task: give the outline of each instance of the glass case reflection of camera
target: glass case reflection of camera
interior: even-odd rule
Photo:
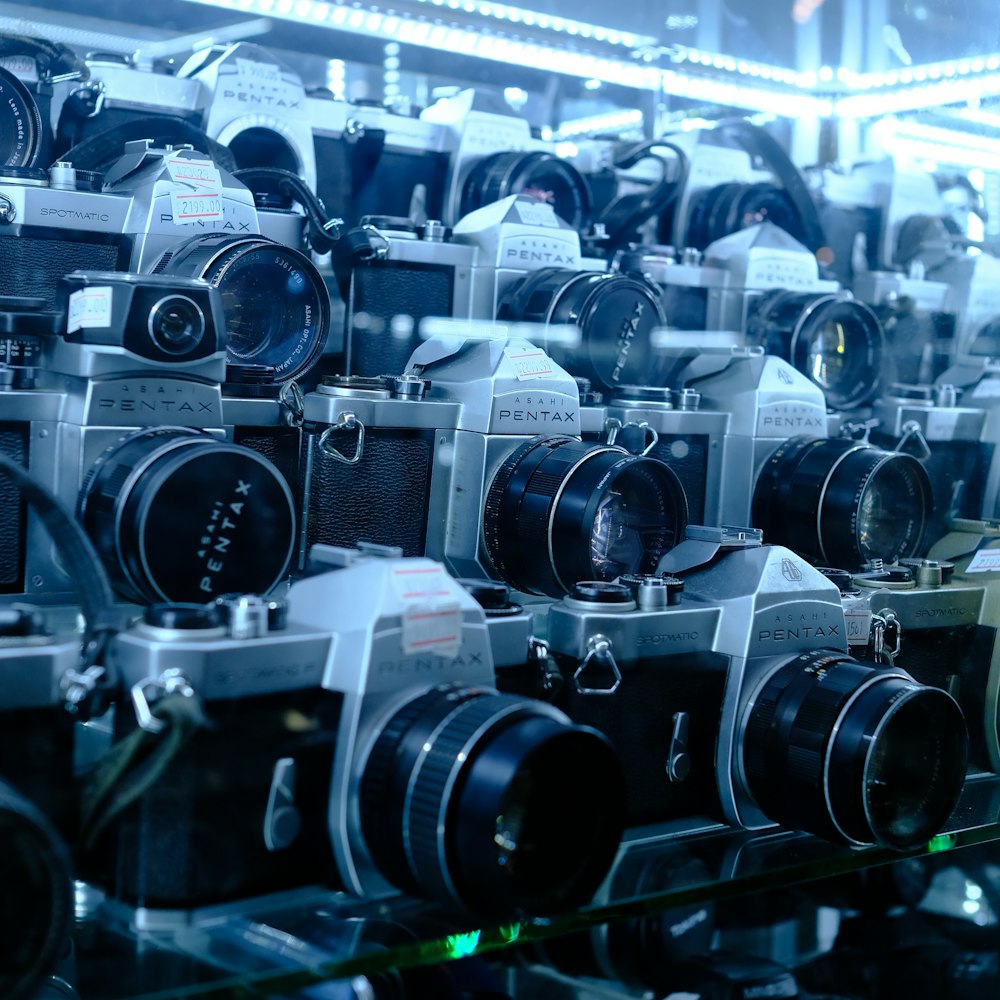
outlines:
[[[585,439],[612,440],[632,452],[658,458],[675,472],[683,485],[692,522],[708,524],[750,523],[764,530],[766,541],[786,546],[818,565],[835,564],[858,570],[874,558],[892,560],[919,554],[930,512],[932,488],[922,464],[911,455],[885,450],[852,438],[829,435],[825,399],[817,386],[780,358],[762,353],[760,348],[675,349],[665,390],[641,386],[621,387],[605,405],[584,406],[581,411]]]
[[[222,391],[228,358],[222,297],[208,282],[197,278],[94,271],[74,272],[59,283],[57,312],[31,309],[40,303],[21,300],[22,310],[3,312],[8,353],[0,404],[4,454],[18,462],[76,513],[105,562],[119,596],[129,601],[201,600],[249,586],[264,594],[284,579],[295,543],[296,508],[286,479],[263,454],[227,440]],[[11,485],[3,484],[2,593],[52,598],[71,590],[72,568],[61,563],[38,518],[24,509]]]
[[[579,234],[546,203],[526,196],[510,196],[464,216],[453,228],[450,239],[440,225],[428,223],[420,232],[389,229],[374,239],[381,255],[353,267],[347,317],[347,371],[358,376],[402,371],[410,354],[420,344],[420,327],[430,316],[547,324],[551,331],[538,341],[559,365],[601,387],[647,380],[652,362],[651,332],[665,322],[656,287],[641,276],[606,272],[604,262],[582,258]],[[566,324],[580,328],[577,336],[566,333]]]
[[[604,736],[571,722],[550,705],[496,693],[492,629],[480,604],[437,563],[387,551],[314,550],[313,574],[292,585],[284,608],[251,595],[205,605],[158,604],[147,609],[143,621],[113,637],[107,657],[136,707],[118,706],[111,755],[148,728],[190,730],[154,782],[126,809],[107,788],[100,762],[84,788],[88,876],[107,886],[117,900],[145,910],[189,908],[323,881],[369,897],[404,891],[481,913],[550,910],[585,902],[607,870],[621,834],[620,768]],[[530,616],[504,620],[500,654],[529,656]]]
[[[772,223],[765,222],[744,229],[709,244],[702,259],[698,254],[677,255],[659,248],[642,248],[622,256],[620,270],[644,274],[661,289],[667,326],[658,339],[663,346],[697,341],[698,331],[727,331],[737,343],[761,344],[768,353],[785,359],[823,390],[828,405],[835,410],[853,410],[870,403],[880,388],[885,349],[882,327],[871,309],[832,281],[820,279],[816,258],[807,248]],[[709,336],[704,339],[708,344],[720,338]]]
[[[623,572],[652,572],[660,555],[679,540],[687,519],[685,495],[674,473],[657,459],[631,455],[622,448],[579,440],[580,412],[577,383],[539,348],[518,337],[467,338],[468,328],[459,324],[460,334],[426,341],[412,356],[408,375],[382,378],[332,377],[305,398],[306,443],[303,524],[304,543],[353,544],[359,539],[400,546],[407,555],[426,554],[442,560],[457,576],[500,578],[522,593],[559,596],[580,579],[611,579]]]
[[[693,828],[712,820],[752,829],[775,823],[835,840],[905,849],[922,844],[946,822],[958,799],[965,777],[968,737],[960,708],[945,691],[919,684],[905,672],[858,661],[848,655],[844,611],[838,587],[787,548],[761,545],[759,531],[689,527],[686,540],[660,560],[660,576],[623,578],[617,583],[583,582],[548,610],[547,638],[564,683],[549,696],[573,718],[607,733],[626,766],[627,819],[634,824],[687,819]],[[545,689],[539,672],[499,672],[500,688],[538,696]]]

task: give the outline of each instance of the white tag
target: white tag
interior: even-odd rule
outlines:
[[[845,617],[847,633],[847,640],[850,645],[868,643],[871,633],[872,614],[870,610],[854,609],[845,613]]]
[[[969,398],[977,399],[975,398],[995,397],[1000,396],[1000,379],[987,377],[980,382],[969,395]]]
[[[504,354],[513,366],[516,377],[520,381],[554,377],[556,373],[552,362],[548,355],[542,350],[537,348],[519,347],[515,348],[507,346],[504,350]]]
[[[554,228],[559,228],[560,224],[552,206],[548,203],[536,200],[519,200],[514,203],[514,208],[521,222],[527,225]]]
[[[167,160],[167,169],[173,185],[170,196],[173,219],[176,224],[187,224],[199,221],[222,219],[223,215],[221,176],[216,166],[209,160],[202,160],[177,157]]]
[[[0,59],[0,66],[7,70],[23,82],[30,83],[37,83],[39,79],[37,64],[34,59],[26,55],[12,55]]]
[[[981,572],[996,572],[1000,571],[1000,548],[994,548],[990,549],[982,549],[976,552],[965,571],[970,573]]]
[[[407,606],[402,613],[401,645],[404,656],[423,652],[448,657],[456,656],[461,646],[462,628],[462,611],[454,596],[453,584],[442,568],[433,566],[401,567],[393,571],[392,582],[397,595]]]
[[[82,289],[72,293],[69,297],[67,324],[67,333],[73,333],[78,330],[88,328],[105,328],[110,326],[112,311],[112,288],[107,285]]]
[[[237,75],[240,83],[256,83],[279,84],[283,83],[279,65],[259,62],[238,57],[236,59]]]

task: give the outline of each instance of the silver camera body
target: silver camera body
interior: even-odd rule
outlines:
[[[756,480],[768,457],[787,439],[795,436],[828,437],[829,423],[823,392],[785,360],[765,353],[758,347],[731,347],[677,353],[670,389],[623,387],[604,405],[582,407],[583,437],[624,442],[629,430],[643,428],[641,448],[673,467],[684,485],[692,523],[715,525],[751,523],[751,506]],[[646,437],[645,428],[655,434],[655,444]]]

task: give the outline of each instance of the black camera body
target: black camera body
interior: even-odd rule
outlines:
[[[677,477],[658,460],[629,455],[624,449],[579,440],[580,410],[576,382],[541,350],[526,340],[501,336],[476,340],[462,336],[428,340],[412,355],[409,376],[379,379],[329,378],[305,399],[303,543],[351,545],[360,540],[400,546],[407,555],[426,554],[439,559],[457,576],[502,579],[521,593],[560,595],[579,578],[609,578],[644,567],[651,571],[660,553],[678,541],[686,519],[686,503]]]
[[[491,632],[482,608],[439,564],[386,551],[350,551],[319,548],[310,575],[290,587],[286,624],[275,617],[275,607],[254,596],[229,598],[218,606],[162,605],[148,608],[144,621],[114,637],[108,659],[131,691],[136,711],[121,706],[114,722],[119,742],[140,727],[181,718],[166,700],[196,702],[203,719],[158,780],[116,822],[92,857],[115,898],[146,911],[190,907],[325,881],[369,898],[403,890],[483,912],[511,912],[519,906],[557,907],[584,901],[607,871],[621,832],[618,765],[606,741],[545,704],[500,695],[495,691]],[[591,826],[570,863],[551,863],[586,814]],[[524,784],[523,768],[531,768],[538,792],[557,797],[564,814],[553,814]],[[567,755],[579,754],[588,766],[566,785]],[[518,615],[522,656],[527,658],[530,616]],[[411,795],[425,804],[411,810]]]
[[[921,844],[944,824],[957,801],[965,776],[968,737],[960,709],[946,692],[918,685],[905,672],[862,663],[848,656],[844,613],[838,587],[787,548],[761,545],[759,531],[689,527],[687,539],[660,560],[661,576],[620,580],[617,584],[582,583],[548,610],[547,637],[564,682],[552,700],[572,717],[607,733],[626,766],[627,819],[632,825],[686,820],[688,830],[716,821],[755,830],[774,823],[855,844],[878,843],[899,848]],[[501,673],[501,688],[517,685]]]
[[[219,292],[202,279],[110,272],[74,272],[60,282],[58,313],[23,312],[19,318],[30,328],[48,318],[52,328],[33,337],[37,352],[26,367],[7,367],[8,389],[0,395],[5,454],[20,464],[76,513],[103,558],[120,596],[130,601],[205,600],[251,583],[261,593],[283,581],[295,540],[296,511],[290,489],[279,471],[262,455],[230,440],[234,430],[225,424],[222,391],[227,359],[224,317]],[[4,486],[3,594],[49,600],[70,593],[72,568],[63,565],[37,516],[24,510],[12,486]]]

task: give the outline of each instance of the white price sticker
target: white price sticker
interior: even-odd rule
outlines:
[[[223,215],[221,174],[211,160],[200,160],[178,157],[167,160],[167,170],[173,184],[171,192],[171,204],[173,220],[178,224],[188,224],[200,221],[221,219]]]
[[[983,549],[976,552],[969,564],[966,571],[970,573],[993,572],[1000,572],[1000,548],[994,548],[992,549]]]
[[[513,366],[516,377],[520,381],[555,377],[553,362],[542,349],[526,347],[508,347],[504,348],[504,354]]]
[[[241,84],[279,84],[283,83],[280,67],[275,64],[259,62],[238,57],[235,59],[238,79]]]
[[[456,657],[461,645],[462,627],[462,613],[459,604],[454,598],[454,585],[439,566],[418,566],[395,569],[391,578],[397,596],[407,605],[402,614],[401,641],[404,655],[425,652],[447,657]]]
[[[560,228],[559,221],[552,206],[546,202],[535,200],[518,200],[514,205],[515,211],[522,223],[526,225],[554,228]]]
[[[847,635],[848,645],[867,644],[871,635],[872,614],[870,610],[853,609],[855,610],[845,611],[845,616]]]
[[[85,288],[72,293],[69,298],[67,325],[67,334],[81,329],[110,327],[111,323],[112,309],[112,288],[107,286]]]

